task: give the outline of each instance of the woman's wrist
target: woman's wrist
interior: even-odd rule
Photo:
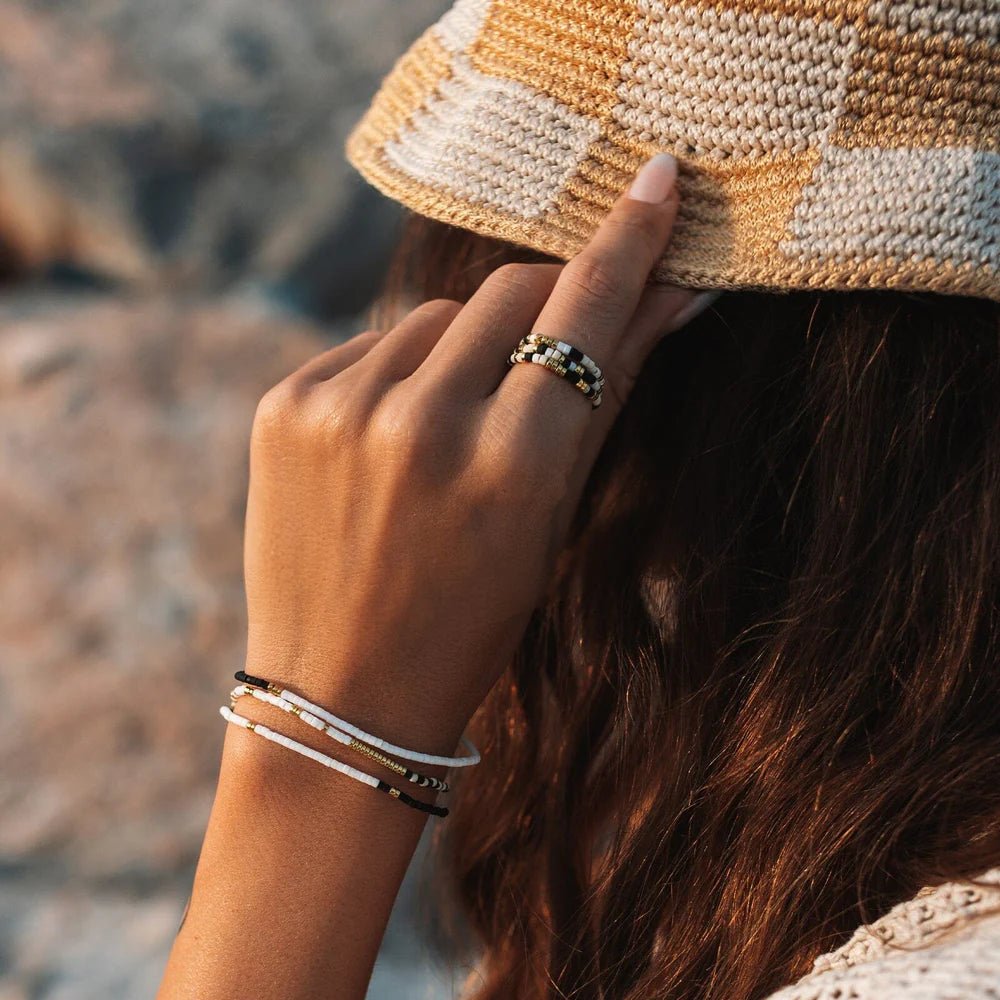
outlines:
[[[262,725],[326,756],[368,773],[428,801],[433,801],[432,790],[411,788],[409,782],[371,758],[308,724],[304,720],[275,706],[248,696],[236,700],[234,711],[254,723]],[[451,755],[461,736],[441,735],[451,730],[438,729],[431,735],[425,735],[423,724],[410,724],[405,712],[400,713],[402,720],[398,725],[394,713],[361,711],[357,700],[334,698],[320,706],[335,712],[339,717],[380,738],[416,751]],[[257,756],[279,764],[287,757],[297,758],[310,776],[311,782],[344,780],[351,784],[359,784],[350,777],[336,774],[329,768],[290,749],[276,745],[257,733],[248,733],[259,748]],[[398,758],[398,762],[429,777],[446,779],[448,767]],[[274,683],[312,700],[305,688],[285,683],[275,678]],[[387,756],[397,759],[392,753]]]
[[[253,983],[256,997],[362,997],[392,905],[427,818],[384,794],[236,726],[227,727],[217,791],[187,915],[177,939],[160,996],[217,1000],[246,994],[246,983]],[[253,701],[245,714],[271,707]]]
[[[310,758],[237,726],[228,726],[219,777],[219,787],[244,807],[272,818],[276,835],[287,824],[311,823],[343,812],[346,807],[381,827],[389,824],[403,829],[422,826],[428,815],[408,807],[373,787],[318,763]],[[446,804],[447,793],[414,787],[364,757],[328,740],[326,745],[295,730],[294,739],[335,759],[381,779],[428,803]],[[237,712],[277,731],[292,734],[290,727],[283,728],[266,711],[268,707],[255,702],[253,706],[238,706]],[[425,765],[425,771],[444,778],[447,769]]]
[[[424,753],[447,756],[454,754],[475,708],[466,705],[458,693],[433,689],[422,680],[427,674],[416,660],[408,661],[402,653],[391,668],[343,657],[290,658],[253,654],[247,657],[246,672],[288,689],[361,729],[391,743]]]

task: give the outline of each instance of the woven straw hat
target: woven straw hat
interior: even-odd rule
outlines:
[[[670,245],[652,274],[657,279],[700,288],[820,289],[885,288],[1000,297],[1000,0],[459,0],[398,59],[346,141],[346,157],[378,190],[423,215],[568,259],[578,251],[644,160],[660,149],[680,158],[680,211]]]

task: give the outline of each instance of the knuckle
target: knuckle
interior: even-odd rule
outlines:
[[[327,389],[315,395],[303,422],[306,432],[313,437],[321,437],[325,440],[336,440],[356,435],[366,422],[366,416],[364,411],[348,392],[330,385]]]
[[[284,427],[288,424],[292,415],[298,408],[300,397],[292,379],[286,379],[265,392],[257,404],[252,427],[252,437],[258,439]]]
[[[271,455],[353,447],[360,443],[373,417],[372,390],[370,386],[342,380],[340,375],[317,385],[298,379],[293,375],[266,392],[257,404],[250,436],[251,452],[266,459]],[[399,420],[400,428],[407,422]]]
[[[453,318],[462,308],[462,303],[448,298],[439,297],[423,302],[414,309],[414,313],[431,317],[442,317]]]
[[[485,283],[503,293],[531,288],[536,271],[533,265],[522,262],[510,262],[502,265],[490,273],[485,280]]]
[[[275,448],[304,447],[340,439],[349,435],[355,435],[364,424],[365,416],[349,393],[330,384],[321,389],[307,389],[293,379],[288,379],[267,392],[258,404],[251,432],[251,446],[257,451]]]
[[[367,424],[367,433],[373,438],[380,452],[384,454],[395,453],[408,443],[412,425],[410,424],[409,415],[405,408],[394,402],[384,401],[375,410]]]
[[[601,257],[587,254],[579,254],[568,262],[563,272],[564,279],[573,291],[577,291],[597,303],[614,303],[621,294],[621,280],[610,263]]]
[[[368,423],[368,431],[374,439],[380,453],[391,459],[395,464],[404,466],[408,469],[431,462],[440,447],[440,423],[430,408],[402,395],[390,395],[377,406]]]

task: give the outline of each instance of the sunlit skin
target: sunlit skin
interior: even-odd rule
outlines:
[[[365,331],[307,363],[264,396],[253,423],[245,546],[245,568],[249,621],[247,669],[284,685],[390,741],[431,753],[453,754],[469,720],[510,659],[546,586],[592,465],[649,352],[665,332],[679,324],[695,293],[646,280],[668,243],[678,206],[675,186],[663,202],[649,203],[621,194],[587,245],[567,263],[508,265],[492,273],[465,305],[445,299],[423,303],[387,332]],[[376,791],[232,725],[225,737],[218,787],[186,915],[158,994],[160,1000],[238,998],[361,1000],[393,903],[427,817]],[[567,340],[594,358],[606,375],[602,403],[596,410],[578,389],[535,364],[506,365],[518,339],[533,329]],[[242,697],[236,711],[355,766],[375,772],[321,735],[269,705]],[[444,777],[444,769],[420,765],[423,772]]]

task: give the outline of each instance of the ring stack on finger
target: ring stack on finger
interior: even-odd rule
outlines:
[[[529,362],[541,364],[570,382],[591,400],[592,407],[596,408],[601,402],[604,379],[601,370],[588,355],[567,343],[533,331],[521,339],[508,361],[512,365],[519,362]]]

